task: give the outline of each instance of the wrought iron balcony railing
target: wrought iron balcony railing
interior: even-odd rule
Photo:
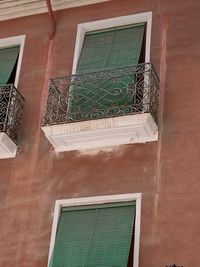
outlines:
[[[17,144],[18,142],[20,131],[20,124],[22,115],[22,111],[24,103],[24,99],[14,86],[13,84],[8,84],[10,85],[6,85],[0,86],[0,132],[5,132],[14,143]]]
[[[159,80],[155,70],[151,63],[145,63],[137,65],[91,73],[87,73],[68,76],[55,78],[50,80],[49,93],[43,125],[50,125],[88,120],[107,118],[140,113],[151,113],[155,121],[157,122],[158,116],[158,90]]]

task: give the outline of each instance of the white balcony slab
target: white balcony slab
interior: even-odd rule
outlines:
[[[125,144],[140,143],[155,141],[158,139],[158,130],[157,125],[154,120],[150,113],[145,113],[143,114],[139,114],[110,118],[78,122],[55,125],[47,126],[43,126],[42,129],[44,132],[46,137],[54,147],[56,152],[98,148]]]
[[[14,158],[16,156],[17,146],[8,136],[6,133],[2,132],[0,132],[0,159],[10,158]]]

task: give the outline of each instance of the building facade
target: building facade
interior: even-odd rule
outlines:
[[[200,204],[199,189],[200,160],[199,121],[199,74],[200,69],[199,56],[199,17],[200,5],[199,1],[159,1],[151,0],[133,1],[129,0],[95,1],[72,1],[52,1],[52,11],[50,1],[20,1],[18,6],[12,1],[3,1],[0,5],[0,109],[0,266],[5,267],[15,266],[20,267],[104,266],[109,261],[108,266],[161,267],[176,265],[187,267],[196,267],[200,266],[199,246],[200,238],[198,205]],[[74,242],[71,249],[72,240],[77,232],[78,239],[84,233],[83,239]],[[119,223],[119,230],[113,230]]]

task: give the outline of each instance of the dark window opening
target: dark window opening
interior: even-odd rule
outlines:
[[[134,221],[132,236],[130,249],[128,261],[127,267],[133,267],[134,252],[134,245],[135,231],[135,223]]]
[[[15,64],[9,78],[7,84],[14,84],[16,75],[18,61],[19,55],[16,60]]]
[[[144,28],[144,33],[143,37],[141,50],[140,54],[139,63],[144,63],[145,62],[146,48],[146,26],[147,26],[145,23]]]

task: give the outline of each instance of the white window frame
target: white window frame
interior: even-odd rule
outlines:
[[[76,74],[76,71],[79,59],[82,49],[84,41],[85,35],[87,32],[92,31],[100,30],[108,28],[124,26],[124,25],[128,25],[140,23],[145,23],[147,24],[146,31],[146,37],[145,58],[145,62],[150,62],[150,51],[151,39],[152,17],[152,12],[146,12],[142,13],[136,14],[131,15],[123,16],[101,20],[90,22],[89,22],[78,24],[77,31],[75,48],[74,55],[72,71],[72,74]]]
[[[64,207],[73,207],[83,205],[88,205],[103,204],[119,202],[135,201],[136,203],[135,225],[134,242],[134,253],[133,258],[134,256],[133,263],[133,267],[139,267],[139,245],[140,235],[141,213],[141,193],[131,193],[129,194],[108,195],[102,196],[87,197],[81,198],[76,198],[68,199],[56,200],[55,204],[53,221],[52,228],[50,244],[48,262],[48,266],[49,266],[53,251],[54,248],[56,235],[59,219],[61,213],[61,209]]]
[[[26,36],[24,35],[20,35],[18,36],[11,37],[5,38],[1,38],[0,41],[0,49],[4,48],[8,48],[14,46],[18,46],[19,44],[20,48],[18,60],[16,72],[14,86],[16,87],[18,86],[20,70],[21,69],[22,59],[24,49],[25,39]]]

